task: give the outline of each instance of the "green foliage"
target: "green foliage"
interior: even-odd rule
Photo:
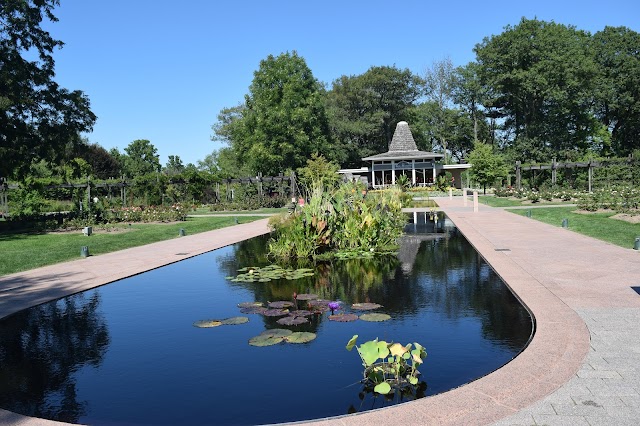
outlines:
[[[402,212],[401,191],[396,189],[365,196],[361,187],[353,183],[347,183],[332,191],[315,190],[307,204],[291,215],[275,217],[270,220],[274,236],[269,245],[270,254],[280,257],[313,257],[325,253],[384,253],[397,245],[396,240],[401,234],[406,218]]]
[[[106,214],[105,221],[114,223],[123,222],[127,223],[144,222],[162,222],[185,221],[188,209],[183,204],[175,204],[170,206],[160,206],[144,207],[140,206],[130,207],[122,207],[109,210]]]
[[[334,81],[331,89],[327,94],[327,109],[332,137],[334,144],[330,152],[320,152],[328,158],[337,161],[344,167],[360,167],[362,158],[385,151],[392,138],[397,123],[406,119],[409,110],[414,107],[423,90],[423,81],[409,70],[386,66],[373,66],[362,75],[352,76],[343,76]],[[416,140],[419,145],[422,141]]]
[[[255,173],[274,176],[291,168],[295,169],[304,165],[313,152],[328,153],[328,125],[324,108],[322,86],[313,76],[304,59],[295,52],[285,53],[275,57],[271,55],[260,62],[260,67],[256,72],[243,106],[223,111],[219,117],[221,123],[214,128],[219,137],[229,141],[239,163]]]
[[[298,175],[300,184],[310,193],[316,188],[320,188],[324,190],[330,190],[336,186],[340,179],[340,175],[338,173],[339,167],[337,164],[327,161],[325,157],[316,153],[315,153],[306,161],[306,166],[298,169]]]
[[[640,34],[625,27],[607,27],[593,36],[594,55],[599,67],[599,74],[596,83],[596,114],[606,128],[611,130],[611,150],[618,155],[627,155],[640,148],[640,96],[638,96],[638,87],[640,87],[640,54],[638,48],[640,44]],[[607,151],[608,146],[604,144],[601,155],[610,155]]]
[[[640,189],[627,186],[616,186],[615,188],[599,189],[595,190],[591,193],[585,193],[581,195],[578,201],[578,208],[589,211],[596,211],[601,209],[606,210],[612,210],[618,213],[640,214]]]
[[[125,157],[124,168],[128,177],[137,177],[141,175],[145,175],[160,171],[161,167],[157,150],[149,140],[133,140],[125,149],[127,156]]]
[[[354,335],[347,344],[346,349],[350,352],[355,346],[362,361],[364,372],[363,382],[367,385],[374,386],[374,391],[381,394],[387,394],[394,390],[401,390],[405,387],[418,385],[418,368],[424,361],[427,355],[426,351],[423,346],[415,342],[404,346],[398,343],[388,343],[377,339],[363,343],[359,346],[356,346],[358,335]]]
[[[554,156],[570,158],[573,150],[585,150],[587,139],[596,133],[598,125],[590,109],[597,72],[597,67],[590,46],[590,35],[573,27],[555,23],[523,18],[516,27],[507,26],[502,34],[489,37],[475,47],[481,80],[486,87],[487,99],[484,104],[498,117],[504,118],[505,130],[516,136],[514,154],[518,159],[546,160]]]
[[[411,186],[411,181],[408,176],[404,174],[400,174],[400,175],[396,177],[395,183],[400,190],[404,191],[408,190]]]
[[[96,118],[89,108],[89,99],[80,91],[70,91],[59,86],[54,80],[55,75],[53,51],[63,46],[62,42],[53,38],[41,26],[44,21],[57,22],[52,10],[59,4],[57,0],[22,0],[18,1],[4,1],[0,7],[0,62],[2,66],[0,73],[0,163],[0,176],[24,177],[33,161],[44,159],[55,162],[63,158],[67,147],[80,145],[79,133],[91,130]]]
[[[448,57],[440,61],[434,61],[432,67],[428,69],[425,78],[426,93],[430,101],[434,103],[436,107],[433,117],[433,127],[436,139],[441,150],[444,155],[444,163],[448,164],[449,155],[448,138],[450,119],[450,110],[448,109],[451,104],[455,81],[452,62]]]
[[[27,187],[14,190],[11,193],[12,206],[11,211],[11,220],[25,221],[38,219],[43,212],[43,209],[45,205],[45,200],[42,196],[40,190]]]
[[[484,189],[486,194],[486,187],[494,184],[496,180],[507,176],[509,169],[502,155],[496,153],[491,145],[483,143],[476,143],[473,151],[468,155],[468,162],[472,164],[471,171],[471,175]]]
[[[436,178],[435,186],[438,191],[443,191],[441,192],[447,191],[449,187],[453,186],[453,176],[450,172],[446,171],[448,172],[441,172]]]

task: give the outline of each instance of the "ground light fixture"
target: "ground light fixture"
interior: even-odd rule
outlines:
[[[635,239],[634,246],[634,250],[640,250],[640,237],[636,237]]]
[[[179,231],[179,236],[181,237],[186,235],[186,233],[184,229],[182,228],[180,228]]]
[[[565,217],[562,221],[562,227],[564,228],[568,228],[569,224],[568,223],[568,219],[566,218]]]
[[[80,256],[84,258],[88,257],[89,255],[89,247],[87,246],[82,246],[80,252]]]

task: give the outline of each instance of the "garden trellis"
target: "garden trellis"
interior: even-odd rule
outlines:
[[[30,188],[42,193],[69,190],[76,193],[63,196],[63,200],[71,197],[81,212],[90,213],[92,200],[96,197],[108,197],[110,202],[115,198],[121,206],[146,205],[153,204],[153,200],[160,204],[179,202],[208,203],[213,202],[221,203],[234,200],[234,188],[243,187],[242,192],[255,195],[261,200],[275,195],[297,197],[298,192],[295,173],[289,175],[245,177],[246,178],[216,178],[192,181],[181,177],[170,177],[158,175],[146,175],[131,179],[124,179],[94,180],[88,177],[81,181],[58,183],[40,181],[40,184],[9,183],[7,179],[0,177],[0,217],[8,216],[10,210],[11,192],[17,190]],[[184,189],[193,184],[198,186],[192,200],[175,199],[167,190],[171,186],[178,187]],[[61,194],[51,195],[52,199]]]
[[[558,182],[558,170],[565,170],[570,173],[574,169],[587,169],[586,186],[586,191],[591,192],[595,186],[610,186],[613,184],[628,184],[634,186],[640,182],[640,159],[630,156],[625,159],[591,160],[584,162],[557,162],[554,158],[551,163],[522,165],[520,161],[516,161],[515,168],[516,189],[522,189],[523,172],[531,172],[531,181],[536,181],[536,172],[543,173],[551,172],[550,181],[552,187],[556,186]]]

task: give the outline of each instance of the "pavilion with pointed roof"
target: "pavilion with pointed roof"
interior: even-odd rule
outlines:
[[[434,183],[439,172],[443,170],[452,172],[457,188],[461,183],[461,171],[470,167],[468,164],[444,165],[438,162],[443,158],[443,154],[422,151],[418,150],[407,121],[402,121],[397,124],[388,152],[362,158],[363,161],[371,162],[371,167],[359,169],[361,174],[366,170],[369,187],[380,188],[395,184],[397,178],[401,175],[405,175],[414,186],[426,186]]]

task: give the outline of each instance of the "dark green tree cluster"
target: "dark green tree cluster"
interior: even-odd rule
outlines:
[[[273,174],[300,167],[313,151],[344,167],[359,167],[362,157],[386,151],[397,121],[409,121],[419,149],[445,153],[445,161],[464,161],[477,142],[489,143],[510,161],[574,160],[602,156],[625,156],[640,148],[640,34],[624,27],[606,27],[595,35],[568,25],[523,18],[516,26],[507,26],[501,34],[488,37],[475,46],[476,60],[456,69],[448,58],[434,62],[422,77],[393,66],[374,66],[361,75],[341,76],[324,91],[300,56],[288,53],[262,61],[243,104],[222,110],[214,127],[217,139],[228,142],[229,146],[218,152],[222,163],[234,165],[227,170],[251,174],[258,172]]]
[[[0,176],[22,177],[27,174],[32,163],[43,159],[53,163],[62,160],[69,147],[75,147],[81,143],[80,133],[90,131],[96,119],[89,106],[89,99],[79,90],[70,91],[59,86],[54,80],[55,72],[54,51],[64,45],[40,27],[43,20],[56,21],[53,10],[58,4],[58,0],[3,0],[0,5]]]
[[[238,107],[223,110],[220,115],[220,123],[216,130],[217,134],[231,144],[240,167],[244,167],[254,173],[262,173],[266,175],[275,175],[286,170],[303,166],[313,152],[324,152],[328,150],[328,124],[323,102],[323,87],[313,76],[304,59],[294,52],[280,55],[276,57],[270,55],[260,63],[260,67],[254,74],[254,78],[244,104]]]
[[[607,27],[594,35],[571,26],[525,18],[516,26],[507,26],[502,34],[487,38],[475,47],[477,63],[473,65],[479,77],[478,98],[486,113],[498,123],[499,141],[511,158],[526,161],[548,161],[553,157],[569,160],[582,158],[586,155],[628,155],[640,146],[640,88],[640,34],[623,27],[617,28]]]

